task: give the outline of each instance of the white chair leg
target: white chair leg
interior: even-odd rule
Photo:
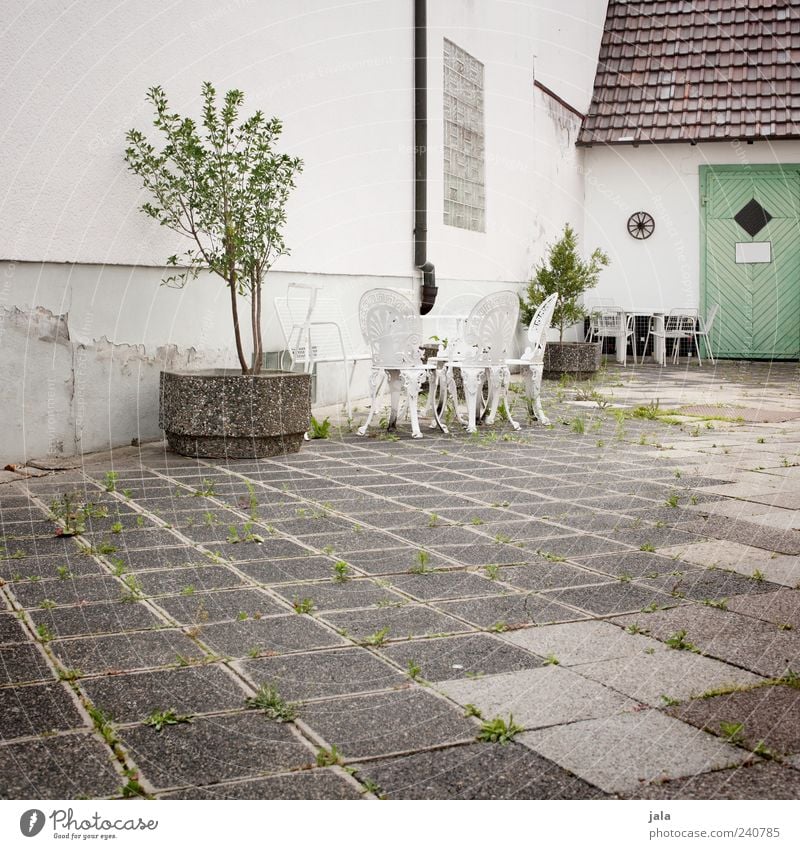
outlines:
[[[697,355],[698,361],[698,365],[702,367],[702,362],[699,343],[697,335],[695,333],[692,337]]]
[[[395,429],[398,416],[399,406],[402,384],[399,370],[395,369],[387,369],[388,382],[390,397],[390,412],[387,430]]]
[[[467,433],[475,433],[477,430],[476,422],[477,406],[477,400],[481,375],[484,370],[482,368],[468,367],[462,367],[461,370],[465,392],[467,409]]]
[[[536,418],[541,424],[546,425],[551,424],[543,410],[541,403],[541,386],[543,374],[543,363],[533,364],[526,369],[525,376],[526,389],[529,400]]]
[[[510,370],[505,366],[500,369],[500,387],[501,399],[505,407],[506,414],[509,422],[512,426],[514,430],[521,430],[521,425],[512,416],[511,406],[509,402],[508,390],[510,383]]]
[[[425,372],[418,369],[412,370],[403,370],[400,375],[402,380],[403,387],[407,395],[412,431],[412,437],[416,439],[422,438],[423,435],[420,430],[418,414],[418,397],[421,385],[425,378]]]
[[[365,435],[373,418],[376,408],[376,400],[379,385],[382,381],[382,370],[378,369],[372,369],[368,382],[370,391],[370,408],[366,420],[362,426],[358,428],[357,433],[360,435]]]
[[[485,417],[485,422],[490,425],[494,424],[500,399],[500,390],[501,380],[500,369],[497,367],[490,367],[488,371],[489,388],[488,413]]]
[[[459,408],[459,399],[453,367],[447,367],[447,386],[448,392],[453,401],[453,405],[455,410],[456,415],[460,423],[466,427],[468,423],[468,418],[463,414]],[[462,370],[462,383],[464,382]]]

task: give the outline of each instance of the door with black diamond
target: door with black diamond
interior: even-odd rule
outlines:
[[[702,239],[701,256],[701,294],[704,313],[708,315],[715,303],[720,305],[712,336],[714,354],[724,358],[761,359],[798,359],[800,355],[800,166],[701,166]]]

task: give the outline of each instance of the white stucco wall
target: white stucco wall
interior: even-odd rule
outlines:
[[[700,244],[699,169],[701,165],[800,163],[800,142],[748,143],[728,143],[684,144],[596,147],[585,150],[585,171],[586,193],[584,241],[587,248],[602,247],[610,256],[611,264],[603,273],[594,295],[612,299],[625,308],[647,311],[667,310],[678,307],[697,307],[699,303]],[[627,221],[632,212],[648,211],[655,218],[655,231],[648,240],[636,240],[627,233]]]
[[[167,5],[151,0],[110,6],[98,0],[78,4],[33,0],[11,10],[0,38],[0,327],[4,396],[13,400],[0,411],[3,461],[97,449],[158,436],[156,379],[162,366],[234,365],[226,292],[212,281],[198,281],[182,292],[159,287],[163,260],[179,248],[176,238],[137,211],[144,197],[122,158],[128,128],[149,128],[152,116],[143,95],[151,84],[162,83],[176,112],[197,114],[202,80],[213,80],[220,93],[235,86],[246,92],[244,115],[259,108],[284,120],[281,148],[304,159],[305,167],[289,205],[286,237],[293,254],[280,260],[268,281],[265,306],[293,280],[310,278],[337,299],[355,337],[357,300],[368,287],[386,285],[416,293],[419,280],[413,269],[413,3],[394,0],[272,0],[267,4],[245,1],[183,0]],[[544,244],[580,205],[580,154],[574,153],[572,127],[532,89],[534,72],[579,109],[588,105],[606,3],[593,0],[506,2],[499,0],[443,0],[429,3],[429,254],[437,269],[443,309],[452,297],[515,285],[526,279]],[[482,235],[442,224],[442,40],[447,36],[486,64],[487,230]],[[320,376],[320,401],[329,403],[342,395],[336,368]],[[266,310],[266,348],[281,347],[277,324]]]

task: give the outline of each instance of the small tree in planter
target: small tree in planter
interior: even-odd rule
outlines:
[[[559,327],[559,346],[549,343],[545,351],[545,373],[582,373],[588,371],[596,371],[599,363],[599,343],[564,343],[564,329],[584,319],[586,313],[579,301],[583,294],[596,286],[601,269],[609,264],[609,258],[600,248],[595,249],[587,261],[583,260],[577,251],[577,239],[573,229],[567,223],[559,240],[549,246],[546,260],[536,267],[533,278],[528,284],[524,298],[520,297],[521,321],[529,323],[539,304],[551,294],[558,293],[559,299],[553,317],[553,324]]]
[[[179,374],[162,372],[161,420],[171,447],[182,453],[205,456],[258,456],[298,449],[310,415],[308,375],[296,375],[303,385],[289,386],[289,376],[283,373],[270,383],[255,378],[275,377],[261,374],[263,346],[261,324],[263,279],[277,258],[288,253],[282,232],[286,219],[285,208],[297,174],[303,169],[301,160],[274,150],[283,126],[277,118],[267,119],[261,111],[239,122],[239,110],[245,97],[241,91],[229,90],[218,107],[215,88],[207,81],[202,88],[202,132],[193,119],[171,112],[162,87],[150,87],[145,98],[155,109],[154,125],[165,141],[158,151],[140,130],[128,131],[125,160],[152,198],[140,207],[147,216],[184,237],[190,245],[183,253],[170,256],[166,263],[176,271],[163,281],[165,285],[181,287],[204,271],[219,276],[229,292],[235,347],[241,371],[238,381],[226,372]],[[238,298],[249,299],[252,361],[244,354]],[[286,404],[295,401],[296,415]]]

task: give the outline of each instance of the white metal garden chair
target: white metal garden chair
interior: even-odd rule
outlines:
[[[396,426],[401,390],[405,391],[407,397],[413,438],[422,438],[418,417],[418,398],[421,386],[430,372],[436,367],[434,363],[426,364],[421,361],[422,320],[411,301],[394,290],[386,289],[371,289],[361,297],[359,305],[359,320],[362,334],[370,349],[372,361],[372,371],[369,378],[370,398],[370,407],[366,422],[357,430],[360,435],[365,435],[376,411],[378,390],[384,374],[388,377],[390,396],[389,430]]]
[[[698,326],[695,332],[696,346],[700,338],[704,339],[707,355],[713,364],[717,363],[716,362],[713,355],[710,336],[719,308],[719,303],[713,305],[706,318],[698,315]],[[698,360],[700,355],[698,346]]]
[[[280,368],[285,368],[284,355],[288,352],[291,370],[299,366],[310,375],[318,363],[343,363],[347,415],[352,418],[351,386],[357,362],[371,359],[370,351],[357,348],[351,340],[346,323],[336,300],[319,298],[320,286],[302,283],[289,284],[286,296],[273,299],[284,339],[285,348],[281,358]]]
[[[671,310],[666,316],[652,316],[643,350],[642,361],[650,336],[660,341],[660,365],[666,366],[666,340],[673,339],[673,346],[671,356],[673,364],[677,364],[680,350],[680,342],[684,340],[693,340],[699,356],[699,349],[697,345],[696,330],[698,316],[696,308],[679,308]]]
[[[595,310],[590,315],[590,323],[586,341],[591,341],[610,337],[616,339],[616,359],[624,366],[626,365],[628,341],[630,340],[633,358],[635,365],[637,356],[634,323],[635,318],[633,314],[626,315],[625,311],[619,307],[612,306]]]
[[[475,305],[464,323],[462,339],[452,341],[447,350],[447,384],[453,398],[457,400],[454,369],[460,369],[462,377],[467,410],[466,419],[458,414],[470,434],[476,432],[479,415],[478,404],[481,397],[484,382],[488,380],[488,396],[485,419],[487,425],[494,422],[500,402],[503,401],[510,422],[516,430],[520,425],[511,418],[507,394],[510,380],[509,355],[513,346],[519,317],[519,298],[514,292],[502,291],[485,296]]]
[[[558,294],[554,293],[547,297],[538,307],[530,323],[527,334],[528,344],[520,359],[506,360],[506,366],[520,366],[525,385],[529,405],[538,422],[545,425],[549,424],[549,420],[544,413],[541,403],[541,387],[544,364],[544,354],[547,342],[547,335],[558,300]],[[516,430],[520,427],[508,415]]]

